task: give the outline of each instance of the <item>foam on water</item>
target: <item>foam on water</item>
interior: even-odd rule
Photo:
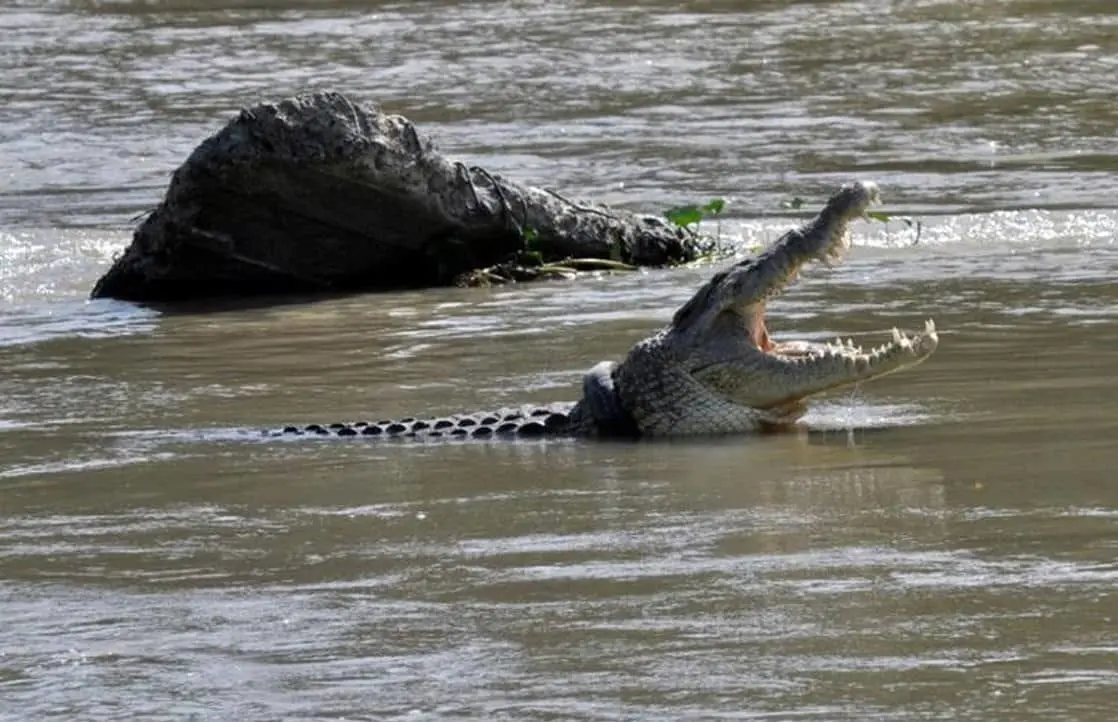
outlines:
[[[106,270],[127,241],[118,234],[72,230],[51,230],[8,232],[0,231],[0,347],[30,344],[58,338],[98,338],[144,332],[151,329],[157,314],[131,304],[109,301],[88,301],[88,295],[99,273]]]

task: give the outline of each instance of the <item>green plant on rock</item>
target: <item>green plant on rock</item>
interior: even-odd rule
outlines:
[[[703,205],[691,204],[671,208],[664,212],[665,217],[675,226],[695,232],[703,220],[709,216],[719,216],[727,203],[723,198],[716,198]]]
[[[721,236],[721,223],[718,217],[726,206],[726,200],[721,198],[713,198],[705,204],[690,204],[671,208],[663,212],[668,221],[677,227],[687,231],[694,236],[698,236],[698,229],[703,220],[709,217],[716,217],[715,235],[713,240],[709,239],[706,245],[706,250],[701,257],[721,255],[722,251]]]
[[[532,227],[525,226],[521,231],[522,248],[519,252],[518,257],[519,262],[525,265],[534,266],[542,266],[544,262],[543,254],[541,249],[538,230]]]

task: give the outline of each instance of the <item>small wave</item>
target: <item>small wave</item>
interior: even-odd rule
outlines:
[[[38,475],[85,472],[172,459],[175,455],[168,453],[157,453],[149,455],[124,453],[119,456],[111,456],[67,459],[55,461],[18,464],[5,468],[0,468],[0,478],[6,479]]]
[[[860,430],[921,425],[941,419],[935,412],[916,404],[908,403],[868,403],[855,399],[848,398],[843,400],[832,400],[812,406],[800,422],[811,430],[825,431]]]

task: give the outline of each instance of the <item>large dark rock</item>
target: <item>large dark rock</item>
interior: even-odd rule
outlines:
[[[641,216],[568,200],[552,191],[517,185],[481,169],[445,159],[404,117],[384,114],[374,106],[356,104],[340,93],[319,93],[244,110],[221,131],[204,141],[174,174],[163,202],[140,224],[129,247],[94,288],[92,296],[144,301],[160,301],[326,290],[369,290],[449,284],[466,272],[501,262],[523,249],[525,228],[545,260],[573,257],[613,259],[636,265],[664,265],[692,259],[698,251],[690,235],[654,216]]]

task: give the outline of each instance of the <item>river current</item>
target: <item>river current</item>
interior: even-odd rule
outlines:
[[[0,720],[680,720],[1110,720],[1118,706],[1118,455],[1116,194],[1118,190],[1118,11],[1104,1],[624,2],[7,1],[0,13]],[[414,444],[262,440],[244,432],[285,423],[421,415],[575,398],[581,373],[657,329],[717,266],[484,289],[443,289],[181,313],[86,298],[93,283],[127,244],[137,216],[159,203],[173,168],[242,106],[329,88],[409,117],[449,155],[517,179],[647,212],[721,196],[729,201],[717,231],[742,254],[776,238],[852,177],[878,181],[893,222],[857,224],[854,250],[837,269],[811,268],[767,313],[777,337],[881,342],[893,326],[915,330],[934,317],[941,347],[924,366],[818,400],[798,434],[657,444],[598,444],[567,440]]]

